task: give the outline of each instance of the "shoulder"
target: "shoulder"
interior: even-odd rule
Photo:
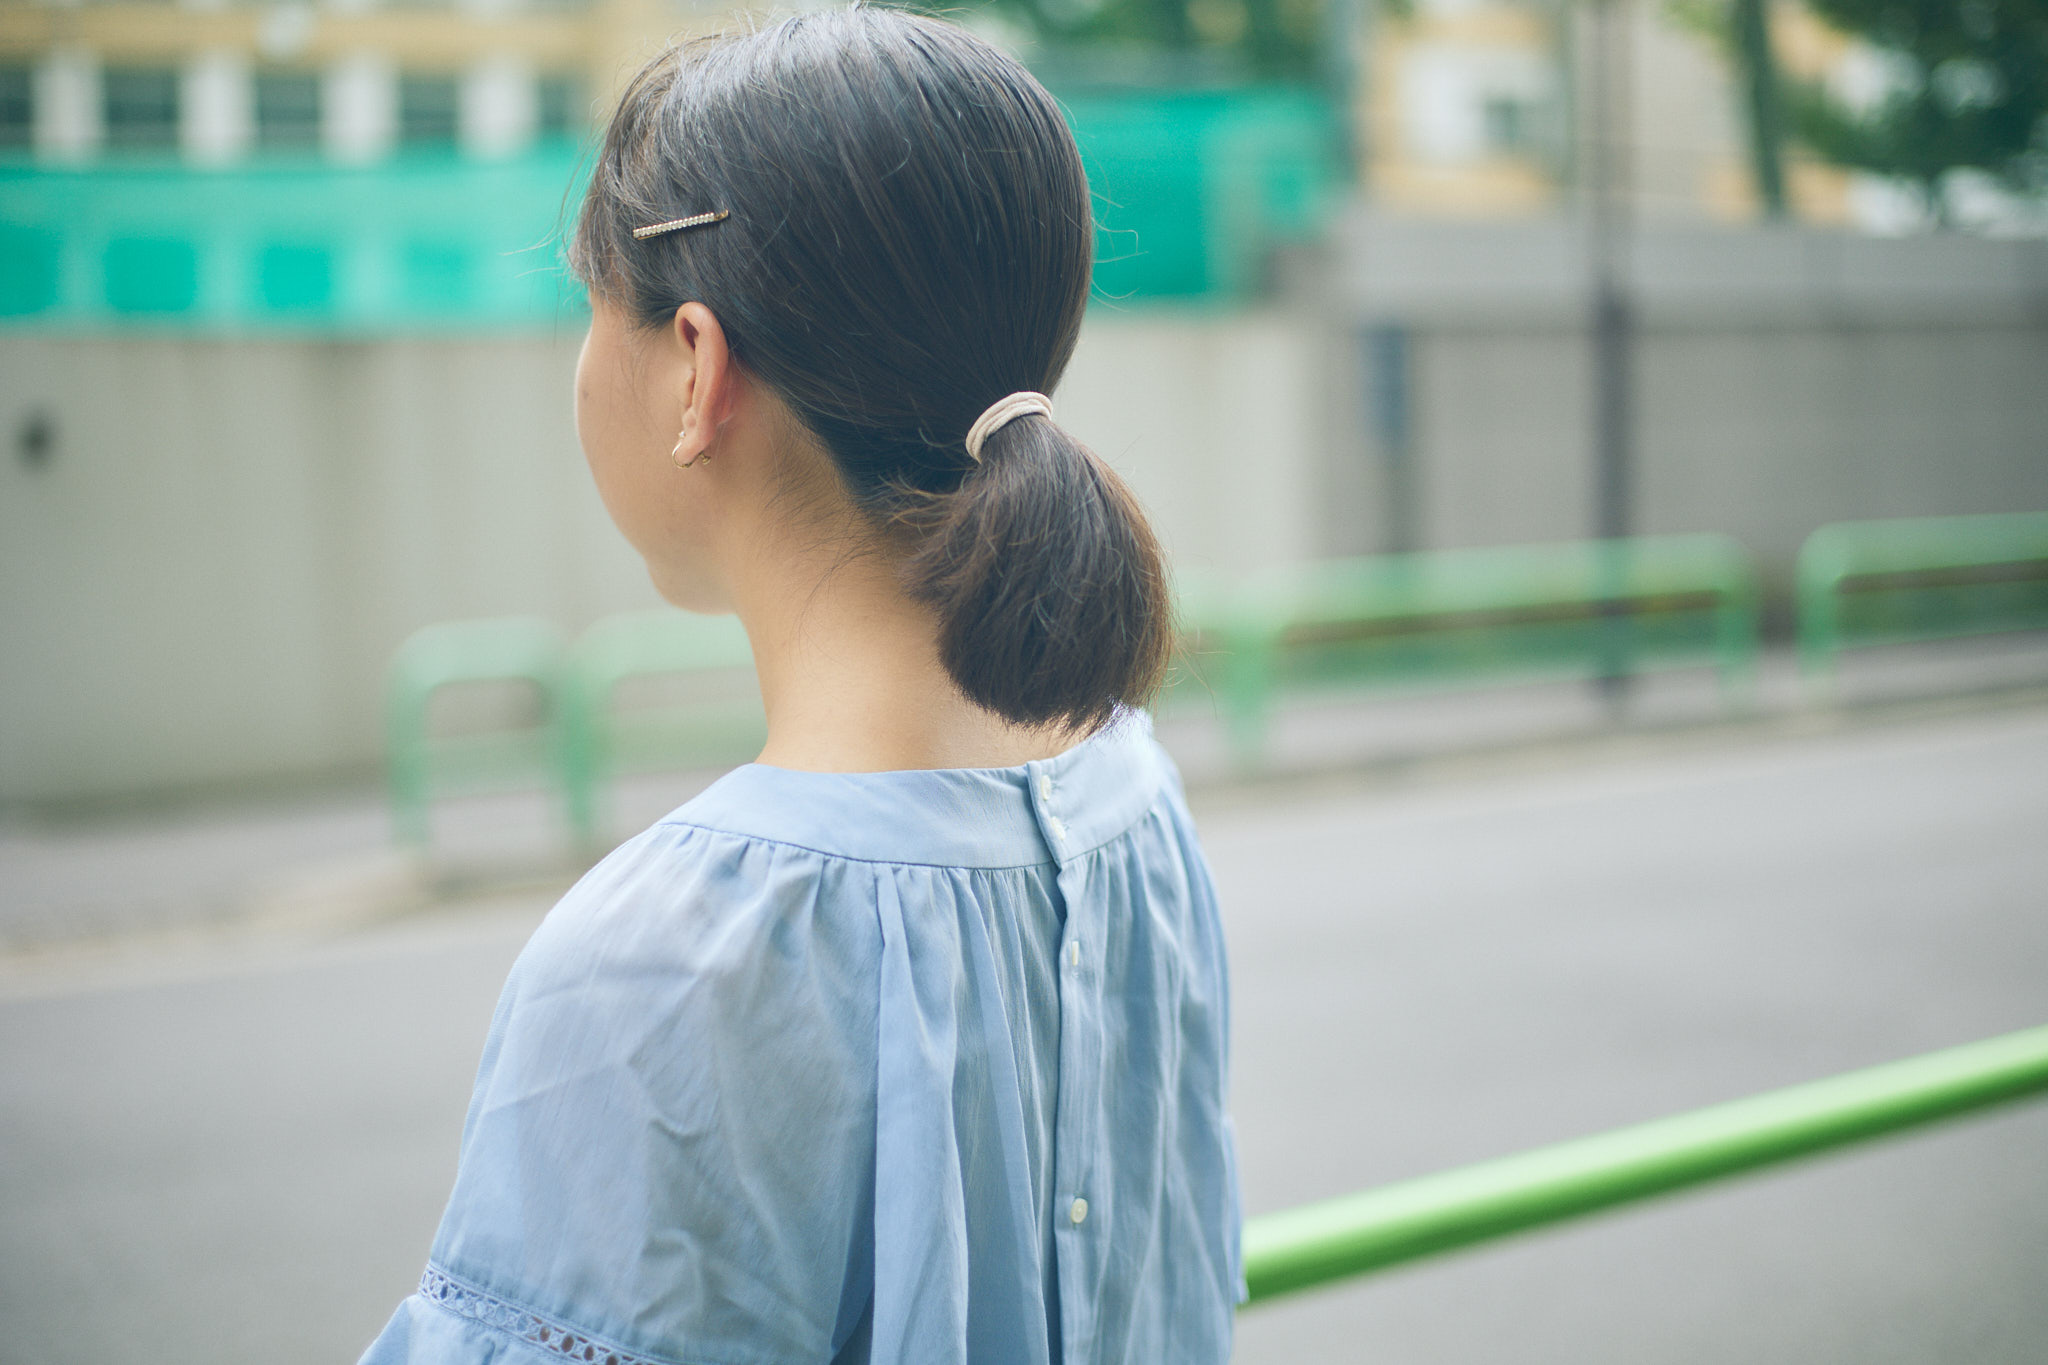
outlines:
[[[665,821],[627,842],[585,876],[553,909],[514,966],[491,1027],[465,1127],[455,1190],[434,1243],[433,1270],[465,1293],[434,1308],[474,1319],[463,1304],[495,1302],[662,1359],[686,1341],[722,1362],[828,1356],[835,1343],[848,1264],[863,1255],[858,1228],[872,1160],[875,1007],[872,960],[879,931],[856,886],[836,900],[819,892],[821,864],[802,851]]]
[[[870,1074],[880,936],[871,874],[804,849],[671,820],[656,825],[622,845],[584,876],[549,913],[515,963],[503,992],[479,1082],[525,1090],[563,1075],[616,1072],[641,1102],[678,1119],[682,1108],[716,1099],[730,1121],[772,1102],[746,1078],[804,1072],[835,1091],[846,1089],[848,1077]]]
[[[511,985],[533,991],[586,988],[606,983],[661,993],[687,983],[695,988],[823,955],[858,962],[878,952],[872,875],[808,848],[758,835],[708,827],[687,818],[688,806],[625,842],[585,874],[550,911],[519,958]]]

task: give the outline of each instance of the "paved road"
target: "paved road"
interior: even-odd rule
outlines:
[[[2048,714],[2039,711],[1394,793],[1211,820],[1209,840],[1232,909],[1239,1027],[1235,1086],[1251,1209],[1270,1209],[2048,1021]],[[1978,1363],[2048,1360],[2048,1103],[1676,1199],[1245,1315],[1242,1361],[1515,1362]]]
[[[1229,908],[1237,1003],[1236,1100],[1249,1208],[1256,1212],[2048,1019],[2048,710],[2035,707],[1824,735],[1555,754],[1517,770],[1427,771],[1399,785],[1335,783],[1209,796],[1198,811]],[[499,981],[542,907],[531,900],[476,907],[310,944],[255,939],[168,961],[10,978],[0,1009],[0,1363],[349,1361],[414,1279],[449,1179],[469,1079]],[[1853,1362],[2036,1363],[2048,1349],[2048,1106],[2039,1104],[1247,1313],[1238,1358],[1245,1362]]]

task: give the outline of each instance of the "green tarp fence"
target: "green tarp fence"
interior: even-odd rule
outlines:
[[[332,334],[581,328],[584,300],[561,268],[560,239],[587,166],[588,147],[556,141],[504,162],[469,161],[451,150],[409,151],[371,166],[347,167],[311,158],[259,158],[214,170],[167,159],[109,159],[70,168],[17,159],[0,163],[0,330]],[[1234,299],[1258,290],[1274,247],[1314,235],[1339,177],[1331,112],[1321,96],[1292,88],[1073,96],[1064,100],[1088,165],[1099,227],[1096,296],[1100,302]]]

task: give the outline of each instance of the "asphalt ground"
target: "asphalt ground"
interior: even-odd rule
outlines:
[[[1234,1096],[1248,1211],[1257,1213],[2048,1020],[2048,704],[1925,707],[1870,723],[1638,734],[1519,748],[1485,757],[1197,789],[1197,817],[1224,893],[1235,980]],[[75,954],[16,955],[0,976],[0,1362],[350,1361],[413,1282],[448,1186],[470,1079],[503,971],[552,897],[552,888],[455,899],[371,922],[307,919]],[[1245,1312],[1237,1359],[1247,1362],[2042,1362],[2048,1342],[2048,1103],[2005,1110]]]
[[[1251,1212],[1288,1206],[2048,1021],[2048,710],[2033,710],[1634,757],[1211,815],[1204,829],[1230,911],[1238,1027],[1234,1092]],[[1239,1360],[1415,1362],[2048,1362],[2048,1103],[2033,1102],[1248,1311],[1241,1320]]]

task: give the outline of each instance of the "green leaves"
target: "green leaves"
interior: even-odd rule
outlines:
[[[1854,97],[1816,82],[1788,82],[1789,109],[1794,132],[1821,157],[1838,164],[1917,182],[1937,216],[1943,213],[1942,180],[1950,170],[1969,168],[1986,172],[2023,194],[2048,189],[2048,0],[1807,0],[1814,12],[1841,30],[1862,38],[1880,53],[1878,87]]]

